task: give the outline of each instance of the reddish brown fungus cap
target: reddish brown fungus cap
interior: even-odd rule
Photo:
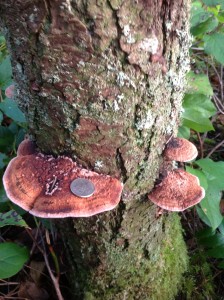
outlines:
[[[36,146],[35,142],[32,141],[28,139],[24,139],[20,144],[17,150],[17,156],[22,156],[34,154],[36,153]]]
[[[160,207],[167,210],[172,211],[182,211],[200,202],[205,196],[205,192],[203,188],[199,185],[199,181],[197,177],[181,169],[175,169],[167,174],[167,175],[162,181],[162,182],[153,189],[148,196],[151,201]]]
[[[56,158],[39,153],[38,155],[30,154],[32,155],[18,156],[11,160],[4,174],[3,181],[6,192],[10,200],[27,211],[36,216],[47,218],[82,217],[88,217],[114,208],[119,203],[122,190],[122,184],[116,179],[109,176],[99,174],[81,168],[70,158],[63,156]],[[90,180],[95,186],[95,191],[93,195],[87,198],[81,198],[74,195],[70,190],[70,183],[77,178],[85,178]]]
[[[186,162],[194,160],[197,157],[198,153],[197,149],[194,144],[193,144],[187,140],[182,138],[172,138],[168,143],[164,152],[165,157],[170,160],[173,160],[182,162]]]

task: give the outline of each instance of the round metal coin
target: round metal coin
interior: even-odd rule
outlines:
[[[70,189],[73,194],[79,197],[86,198],[92,196],[95,190],[95,188],[93,184],[90,180],[83,178],[78,178],[74,180],[73,180],[70,185]]]

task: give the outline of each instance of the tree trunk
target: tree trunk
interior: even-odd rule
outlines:
[[[181,277],[187,266],[187,255],[181,232],[178,216],[174,214],[165,214],[156,218],[156,207],[147,199],[147,194],[153,187],[162,165],[162,152],[167,141],[171,135],[176,135],[179,122],[184,85],[184,78],[189,62],[188,52],[189,42],[188,24],[189,12],[189,0],[160,0],[155,1],[113,0],[104,1],[92,0],[78,1],[64,0],[50,0],[32,1],[28,0],[8,1],[0,0],[1,21],[11,55],[16,87],[16,99],[27,117],[30,132],[43,152],[57,155],[66,154],[80,163],[83,167],[119,178],[124,184],[122,200],[117,209],[88,218],[69,219],[58,222],[69,253],[72,268],[71,277],[74,299],[173,299],[181,282]]]

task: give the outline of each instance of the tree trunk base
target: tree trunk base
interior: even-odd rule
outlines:
[[[186,246],[183,239],[181,226],[178,214],[173,213],[165,217],[162,217],[163,226],[162,239],[160,243],[157,242],[156,248],[152,247],[152,253],[144,252],[143,254],[141,245],[137,245],[126,250],[125,245],[118,244],[118,240],[108,243],[104,242],[105,252],[104,261],[100,261],[96,264],[96,257],[93,257],[93,266],[84,263],[78,239],[74,242],[74,225],[70,224],[66,221],[61,222],[60,227],[63,232],[63,236],[68,252],[68,258],[73,269],[68,272],[72,293],[72,299],[99,300],[110,300],[114,299],[118,300],[125,299],[131,300],[138,299],[172,299],[176,296],[181,285],[183,273],[187,271],[188,261]],[[85,269],[81,268],[80,266],[85,266]],[[73,240],[70,236],[73,235]]]

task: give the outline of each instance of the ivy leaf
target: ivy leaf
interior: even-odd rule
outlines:
[[[6,154],[2,153],[0,153],[0,169],[3,169],[6,164],[6,162],[4,160],[8,158]]]
[[[8,153],[6,152],[10,149],[12,149],[12,145],[14,141],[14,136],[12,132],[6,127],[2,126],[0,126],[0,151],[3,152]]]
[[[206,195],[204,199],[200,202],[200,205],[203,211],[207,217],[210,223],[212,228],[215,229],[221,224],[223,218],[220,212],[220,203],[221,195],[220,190],[217,189],[215,185],[208,181],[208,187],[206,191]]]
[[[202,35],[206,33],[208,33],[212,31],[217,27],[219,23],[217,18],[215,16],[211,16],[205,21],[200,23],[196,26],[192,27],[190,31],[191,31],[192,35],[197,36]]]
[[[21,110],[19,109],[17,104],[14,100],[7,98],[1,103],[0,104],[0,109],[9,117],[15,121],[21,123],[25,123],[26,121],[25,117]]]
[[[26,223],[18,213],[14,210],[11,210],[5,213],[0,213],[0,227],[6,226],[9,225],[13,225],[25,227],[29,227],[28,226]]]
[[[0,124],[3,120],[3,114],[0,110]]]
[[[223,8],[224,10],[224,4],[222,0],[202,0],[203,3],[208,6],[213,6],[220,5],[222,9]]]
[[[9,56],[7,56],[2,62],[0,65],[0,88],[4,89],[9,85],[11,84],[12,80],[12,71],[11,64]]]
[[[213,90],[209,80],[207,76],[203,74],[196,74],[192,71],[190,71],[187,75],[187,79],[188,83],[187,88],[187,93],[190,94],[201,94],[209,96],[212,96],[213,94]]]
[[[180,126],[178,130],[178,137],[188,139],[190,138],[190,128],[185,126]]]
[[[201,168],[207,179],[208,185],[205,198],[200,202],[200,206],[210,222],[213,229],[216,229],[222,222],[223,218],[220,212],[220,207],[221,191],[224,190],[224,182],[223,178],[224,174],[224,162],[215,162],[210,159],[206,158],[207,159],[202,159],[195,162]]]
[[[208,180],[214,185],[216,189],[220,190],[224,190],[224,179],[223,181],[224,175],[224,162],[220,161],[219,162],[215,162],[212,160],[208,158],[204,158],[206,159],[201,159],[196,161],[195,163],[200,167],[205,174]]]
[[[204,45],[204,49],[206,53],[212,55],[219,63],[224,64],[224,54],[223,56],[224,50],[224,34],[222,33],[217,32],[210,35],[205,35],[203,39],[205,44]]]
[[[196,205],[196,209],[197,213],[200,218],[207,226],[212,227],[212,226],[208,218],[200,206],[201,205]]]
[[[27,249],[16,244],[14,243],[6,242],[0,244],[0,279],[8,278],[14,275],[19,271],[21,270],[24,264],[29,258],[29,253]]]
[[[201,3],[197,1],[197,2],[192,3],[191,12],[191,17],[190,21],[191,23],[191,28],[196,26],[204,22],[209,19],[212,15],[212,14],[208,12],[203,8]]]
[[[186,170],[187,172],[192,174],[193,175],[197,176],[200,182],[200,185],[206,190],[208,188],[208,184],[207,179],[205,175],[202,171],[198,169],[194,169],[188,166],[186,166]]]
[[[202,94],[186,94],[183,101],[183,105],[184,111],[182,115],[183,120],[183,124],[182,125],[192,129],[198,132],[205,132],[210,130],[214,130],[213,126],[210,120],[209,119],[216,111],[214,104],[211,101],[208,97]]]

